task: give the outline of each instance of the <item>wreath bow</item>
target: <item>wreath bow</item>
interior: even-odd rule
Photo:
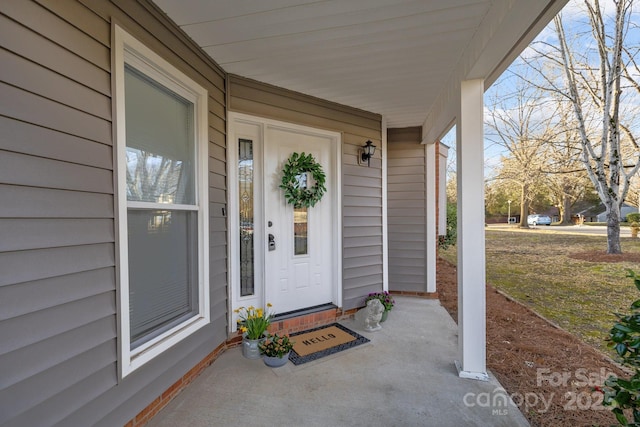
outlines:
[[[282,169],[283,174],[280,187],[284,190],[284,195],[286,200],[289,204],[293,204],[295,208],[306,207],[312,207],[320,201],[326,190],[325,184],[326,178],[321,166],[311,154],[306,154],[303,152],[300,154],[294,152],[289,158]],[[300,186],[299,176],[307,172],[311,174],[315,182],[313,186],[307,188]]]

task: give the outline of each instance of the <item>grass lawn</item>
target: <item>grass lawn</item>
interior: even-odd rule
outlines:
[[[626,277],[627,269],[633,269],[640,273],[640,264],[633,262],[610,263],[604,262],[590,262],[569,258],[571,254],[592,251],[606,251],[606,236],[594,236],[528,231],[501,231],[486,229],[487,282],[595,347],[607,352],[605,339],[615,319],[614,312],[626,312],[628,306],[640,296],[631,279]],[[640,253],[640,239],[621,238],[623,252]],[[456,248],[452,247],[445,251],[440,251],[440,256],[451,262],[456,262]]]

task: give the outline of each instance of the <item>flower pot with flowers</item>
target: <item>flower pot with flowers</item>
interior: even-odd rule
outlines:
[[[273,314],[261,308],[257,308],[250,306],[247,308],[241,307],[233,311],[238,314],[238,329],[242,334],[243,339],[242,346],[242,352],[244,357],[251,359],[260,359],[259,343],[266,340],[265,333],[271,322]],[[271,308],[271,304],[267,304],[267,308]]]
[[[287,363],[290,352],[292,350],[294,342],[290,341],[289,337],[285,335],[280,336],[277,333],[273,335],[268,335],[264,341],[259,344],[259,348],[260,352],[263,356],[264,363],[268,366],[273,367],[278,367],[283,366]]]
[[[374,299],[378,299],[384,307],[384,311],[382,315],[381,322],[386,321],[388,316],[388,312],[394,307],[395,303],[394,299],[389,292],[385,291],[383,292],[369,293],[365,301],[365,305],[369,301]]]

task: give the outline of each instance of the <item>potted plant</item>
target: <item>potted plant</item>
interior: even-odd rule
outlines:
[[[265,339],[265,333],[270,324],[273,314],[261,308],[257,308],[250,306],[246,308],[243,306],[233,311],[238,314],[238,329],[242,334],[243,338],[242,347],[242,352],[244,356],[250,359],[256,359],[260,358],[259,343]],[[267,308],[271,308],[272,304],[267,304]]]
[[[387,319],[388,313],[394,306],[395,302],[392,296],[389,292],[385,291],[383,292],[369,293],[365,301],[365,305],[369,300],[377,299],[381,302],[384,307],[384,311],[382,315],[381,322],[383,322]]]
[[[289,337],[285,335],[280,335],[276,334],[267,336],[266,339],[259,344],[259,348],[260,352],[263,356],[264,363],[268,366],[273,367],[279,367],[284,365],[287,363],[290,352],[292,350],[294,342],[290,341]]]

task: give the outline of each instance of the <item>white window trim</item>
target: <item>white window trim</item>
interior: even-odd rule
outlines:
[[[118,309],[119,329],[119,375],[123,378],[204,326],[210,323],[209,275],[208,186],[208,154],[207,111],[208,93],[205,89],[152,51],[116,24],[114,30],[114,63],[116,139],[116,159],[115,172],[117,176],[118,239],[119,271]],[[199,303],[198,314],[138,347],[132,350],[130,340],[128,247],[127,232],[127,208],[141,204],[136,202],[126,202],[126,173],[119,173],[126,163],[126,142],[124,76],[124,68],[125,62],[141,70],[147,75],[194,103],[194,119],[196,144],[197,184],[196,202],[198,214],[198,299]],[[170,205],[156,204],[161,208],[171,207],[182,210],[194,210],[192,205]],[[148,208],[154,208],[154,203],[141,203]]]

